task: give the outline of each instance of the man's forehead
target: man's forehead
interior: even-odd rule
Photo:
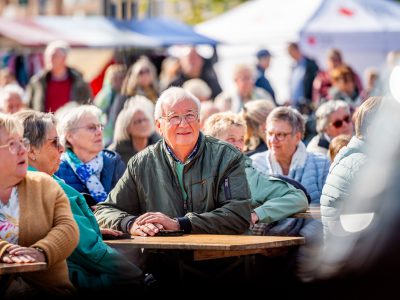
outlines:
[[[197,111],[197,106],[195,102],[192,99],[188,98],[183,98],[179,99],[172,99],[168,101],[167,100],[163,106],[164,112],[168,113],[172,113],[178,111],[191,111],[193,110]]]

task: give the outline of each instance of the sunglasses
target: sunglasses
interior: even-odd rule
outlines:
[[[335,128],[339,128],[343,126],[343,122],[346,122],[348,125],[351,121],[350,116],[346,116],[341,120],[337,120],[331,123]]]

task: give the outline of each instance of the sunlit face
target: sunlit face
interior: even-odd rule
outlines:
[[[5,102],[4,112],[7,113],[12,114],[17,112],[21,110],[24,106],[22,100],[18,94],[12,93],[11,93],[8,98]]]
[[[244,144],[245,128],[242,126],[230,126],[228,129],[218,135],[217,138],[233,145],[239,150],[242,152],[244,149]]]
[[[97,155],[103,148],[103,131],[102,126],[97,116],[90,114],[85,114],[72,130],[67,134],[67,138],[68,142],[72,145],[72,149],[75,154],[79,157],[79,153],[83,152],[92,155]]]
[[[9,135],[5,129],[1,127],[0,132],[0,169],[3,175],[7,174],[7,179],[16,184],[22,180],[26,174],[28,165],[27,149],[22,146],[22,144],[18,143],[22,138],[22,136],[15,134]],[[2,147],[8,144],[13,141],[17,143],[18,147],[16,153],[11,153],[8,146]]]
[[[66,65],[66,54],[60,49],[56,49],[50,56],[48,60],[49,68],[51,69],[55,69],[64,68]]]
[[[153,77],[151,71],[147,68],[143,68],[139,71],[137,81],[139,87],[145,88],[150,87],[153,82]]]
[[[31,148],[29,156],[30,160],[30,164],[32,164],[32,157],[36,158],[33,162],[34,162],[35,166],[39,171],[44,172],[50,175],[52,175],[58,170],[60,162],[60,157],[64,150],[63,146],[59,144],[58,135],[55,126],[52,126],[48,133],[45,141],[42,147],[39,149]]]
[[[340,109],[332,113],[329,117],[329,122],[325,131],[327,135],[331,138],[333,138],[341,134],[352,135],[353,133],[353,125],[351,121],[351,117],[349,113],[346,109],[342,108],[340,108]]]
[[[254,86],[254,80],[252,72],[249,70],[245,69],[238,73],[235,79],[235,83],[240,96],[245,97],[249,97],[251,94],[253,90]]]
[[[128,128],[129,135],[133,138],[136,137],[147,138],[151,135],[152,131],[151,120],[141,111],[137,111],[133,116],[130,124]]]
[[[297,146],[301,139],[301,133],[292,133],[293,129],[291,125],[287,121],[279,120],[272,120],[267,123],[266,129],[267,135],[267,144],[269,149],[277,160],[291,160],[293,155],[296,150]]]
[[[181,117],[181,122],[176,125],[170,123],[166,118],[170,118],[177,115],[184,115],[190,113],[198,113],[198,108],[195,102],[190,99],[182,99],[164,104],[162,117],[155,122],[160,133],[164,138],[167,143],[172,149],[175,152],[183,148],[189,149],[193,149],[198,139],[200,130],[200,123],[199,118],[193,122],[187,122],[184,117]]]

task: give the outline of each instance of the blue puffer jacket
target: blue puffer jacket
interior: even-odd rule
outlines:
[[[349,186],[360,169],[366,162],[366,156],[364,153],[365,142],[353,136],[348,145],[339,151],[332,164],[325,184],[322,191],[321,202],[321,218],[324,230],[324,236],[325,238],[328,231],[328,227],[332,227],[333,223],[338,220],[343,202],[349,194]]]
[[[311,205],[319,205],[320,201],[321,192],[327,176],[329,169],[330,164],[326,156],[319,154],[311,153],[307,153],[307,158],[304,167],[294,170],[289,171],[288,177],[293,179],[301,183],[307,190],[311,198]],[[255,154],[250,158],[253,160],[253,166],[257,169],[263,173],[267,175],[272,175],[267,163],[268,151]]]
[[[126,166],[119,155],[112,151],[104,149],[102,150],[103,154],[103,168],[101,172],[100,180],[107,194],[113,189],[117,182],[123,174],[126,168]],[[66,160],[62,159],[58,171],[54,174],[58,177],[64,180],[66,184],[68,184],[81,193],[89,193],[89,192],[84,183],[82,183],[69,164]]]

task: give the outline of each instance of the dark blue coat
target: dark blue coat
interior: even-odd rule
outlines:
[[[119,155],[112,151],[104,149],[102,150],[103,154],[103,168],[101,172],[100,180],[107,194],[113,189],[119,179],[123,174],[126,168],[126,166]],[[66,160],[62,159],[60,166],[58,170],[55,175],[64,180],[66,184],[68,184],[81,193],[85,193],[90,194],[84,183],[82,183],[69,164]]]

